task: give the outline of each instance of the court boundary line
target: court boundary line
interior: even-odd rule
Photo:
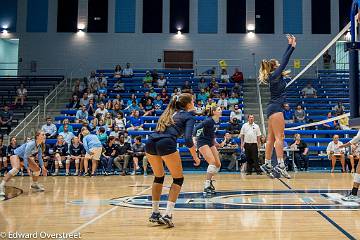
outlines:
[[[311,204],[307,203],[305,203],[312,207],[321,217],[322,217],[326,220],[332,225],[349,239],[351,240],[355,240],[357,239],[353,236],[338,224],[323,212],[324,211],[319,210]],[[282,179],[278,178],[279,181],[290,190],[291,190],[296,194],[298,194],[296,190],[294,189],[289,185],[285,182]]]

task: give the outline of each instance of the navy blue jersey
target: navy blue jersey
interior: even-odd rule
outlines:
[[[7,155],[10,156],[14,155],[14,150],[20,146],[18,145],[14,146],[10,145],[7,147]]]
[[[215,121],[212,117],[208,117],[194,128],[193,135],[197,137],[198,141],[201,140],[210,141],[212,142],[215,138],[216,137],[215,134],[217,128],[219,128],[219,122],[215,122]]]
[[[53,152],[56,153],[58,153],[62,156],[66,156],[68,151],[68,147],[67,143],[64,142],[64,144],[60,145],[55,144],[53,148]]]
[[[76,146],[73,144],[71,144],[69,148],[69,152],[71,156],[80,156],[84,154],[85,154],[85,150],[82,144],[79,143],[78,146]]]
[[[193,129],[194,129],[195,120],[193,112],[189,112],[181,110],[181,111],[176,112],[173,117],[174,123],[173,125],[167,127],[164,132],[157,132],[150,135],[150,137],[154,139],[157,138],[168,137],[172,137],[176,139],[182,136],[184,136],[185,141],[185,145],[189,148],[193,147],[194,144],[192,138]]]
[[[7,155],[7,147],[5,145],[1,145],[3,146],[0,146],[0,157],[6,157]]]
[[[269,104],[274,104],[272,103],[280,104],[282,105],[285,101],[286,97],[286,93],[285,91],[287,82],[285,78],[283,78],[282,73],[285,69],[294,50],[294,49],[295,48],[290,45],[289,44],[284,55],[283,56],[280,66],[269,76],[270,94],[271,94]]]

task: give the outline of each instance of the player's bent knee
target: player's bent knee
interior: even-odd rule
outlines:
[[[154,183],[161,184],[163,184],[165,177],[166,176],[158,177],[155,176],[154,181]]]
[[[180,178],[173,178],[173,184],[175,184],[181,187],[182,186],[184,181],[184,177]]]

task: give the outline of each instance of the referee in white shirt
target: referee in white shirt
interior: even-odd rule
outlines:
[[[241,139],[241,150],[246,152],[245,153],[247,161],[247,175],[251,175],[252,173],[253,168],[259,176],[261,172],[259,165],[258,154],[258,148],[260,145],[260,138],[261,134],[260,129],[258,125],[254,123],[254,115],[249,114],[251,115],[248,115],[248,122],[244,124],[243,125],[241,129],[240,135]]]

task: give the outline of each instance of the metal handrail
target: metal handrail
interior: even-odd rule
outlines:
[[[52,91],[49,94],[44,100],[43,112],[43,116],[45,119],[46,115],[46,111],[48,106],[54,99],[58,97],[59,94],[63,92],[66,88],[68,84],[67,79],[66,77],[62,82],[60,82],[58,86]]]

